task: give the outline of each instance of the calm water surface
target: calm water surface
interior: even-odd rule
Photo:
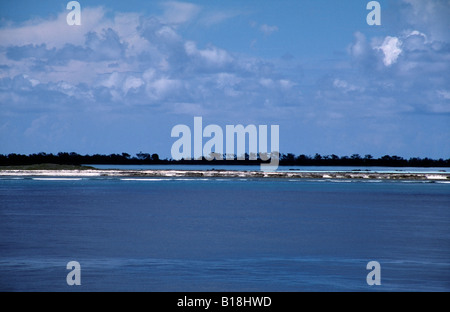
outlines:
[[[159,178],[151,179],[97,178],[0,178],[0,291],[450,291],[450,183],[427,183],[410,181],[214,179]],[[81,264],[81,286],[68,286],[66,263],[75,260]],[[381,264],[381,286],[367,286],[367,263],[374,260]]]

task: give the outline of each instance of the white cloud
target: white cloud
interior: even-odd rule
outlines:
[[[407,3],[407,8],[405,11],[407,19],[407,23],[413,26],[417,29],[419,28],[423,31],[429,34],[430,40],[443,41],[449,41],[450,19],[449,20],[450,12],[450,0],[403,0],[403,3]]]
[[[225,50],[212,46],[202,50],[197,49],[195,42],[189,41],[185,43],[185,50],[188,56],[198,57],[210,65],[218,66],[222,66],[228,63],[232,62],[233,58]]]
[[[168,2],[161,4],[165,9],[163,16],[163,22],[170,24],[182,24],[187,22],[193,19],[200,11],[200,6],[190,3],[173,1]]]
[[[161,77],[151,82],[147,83],[146,90],[149,97],[154,101],[160,100],[164,100],[167,96],[171,96],[176,95],[177,91],[182,87],[182,83],[176,79],[172,79],[168,77]]]
[[[143,85],[144,83],[145,82],[141,79],[136,77],[130,76],[131,77],[127,77],[123,85],[123,91],[126,95],[128,93],[130,89],[137,89]]]
[[[259,81],[260,84],[265,87],[268,88],[273,86],[274,82],[272,79],[266,78],[261,78]]]
[[[269,36],[278,31],[278,26],[274,25],[263,24],[259,25],[257,22],[253,21],[252,20],[249,24],[251,27],[257,29],[266,36]]]
[[[185,46],[185,50],[188,55],[194,55],[198,53],[198,51],[195,42],[191,41],[187,41],[189,42],[186,42],[184,46]]]
[[[278,31],[278,27],[276,26],[270,26],[266,24],[262,24],[259,28],[261,32],[263,32],[264,35],[268,36],[272,34],[277,31]]]
[[[209,26],[221,23],[225,21],[240,15],[242,13],[238,11],[216,11],[214,12],[209,12],[204,16],[200,19],[200,23]]]
[[[262,78],[260,79],[259,80],[259,84],[266,88],[273,88],[285,90],[289,90],[290,89],[296,85],[297,84],[287,79],[274,80],[270,78]]]
[[[211,80],[215,81],[215,86],[218,92],[222,92],[226,96],[233,97],[237,97],[243,94],[238,88],[245,82],[243,78],[233,73],[220,72],[220,73],[211,76]]]
[[[39,83],[40,85],[40,81],[36,79],[29,79],[32,85],[32,87],[34,87],[38,85]]]
[[[413,36],[421,36],[426,40],[424,41],[428,41],[427,38],[426,34],[423,33],[417,30],[412,30],[414,31],[410,31],[406,36],[406,37]]]
[[[31,87],[34,87],[40,84],[41,82],[37,79],[31,78],[27,75],[25,75],[27,74],[23,75],[23,78],[27,79],[31,85]]]
[[[427,110],[433,113],[443,114],[447,114],[450,113],[450,105],[447,103],[428,103],[427,106]]]
[[[123,42],[127,43],[126,57],[134,57],[142,53],[151,49],[151,45],[149,41],[144,39],[139,32],[138,28],[140,25],[140,20],[141,14],[137,13],[117,13],[114,18],[114,28]]]
[[[64,81],[59,81],[56,86],[58,90],[68,95],[69,96],[73,96],[75,95],[77,90],[76,87]]]
[[[361,58],[365,57],[369,49],[369,48],[366,37],[360,32],[356,32],[354,35],[355,39],[355,42],[349,46],[349,54],[356,58]]]
[[[101,85],[108,88],[115,88],[122,84],[122,79],[119,74],[118,72],[114,72],[110,74],[107,79],[101,82]]]
[[[86,33],[93,31],[99,31],[103,28],[110,26],[111,24],[105,24],[106,20],[104,19],[105,11],[102,7],[91,8],[87,7],[83,9],[83,23],[79,26],[68,26],[66,20],[67,12],[62,12],[55,19],[47,20],[32,20],[23,25],[0,28],[0,41],[1,45],[6,46],[14,45],[18,46],[32,44],[40,44],[45,43],[48,48],[60,48],[67,44],[80,45],[84,43]]]
[[[396,37],[387,36],[384,40],[381,46],[377,47],[377,49],[382,50],[384,54],[384,58],[383,61],[384,65],[389,67],[390,66],[396,62],[399,56],[402,52],[401,45],[402,47],[402,42]]]
[[[282,79],[280,80],[279,81],[279,85],[285,90],[290,89],[296,85],[297,84],[287,79]]]
[[[48,66],[49,71],[33,71],[33,68],[27,68],[27,71],[32,72],[40,81],[48,83],[49,82],[66,81],[72,84],[86,83],[96,85],[100,75],[111,72],[111,69],[107,67],[109,62],[93,62],[78,60],[71,60],[65,64]]]
[[[362,91],[363,89],[355,85],[351,84],[344,80],[336,78],[333,82],[333,86],[344,91],[346,94],[346,92],[357,91]]]
[[[438,90],[437,92],[439,97],[440,97],[445,100],[450,100],[450,90]]]
[[[429,41],[427,36],[423,33],[416,30],[412,31],[406,31],[404,35],[402,37],[402,49],[407,55],[408,51],[424,51],[428,49],[428,47],[427,47],[431,42]]]
[[[176,42],[182,39],[180,37],[174,30],[174,29],[168,26],[163,26],[155,32],[156,36],[157,36],[162,39],[169,42]]]

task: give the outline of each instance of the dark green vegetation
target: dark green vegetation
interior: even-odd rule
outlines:
[[[81,170],[96,169],[94,168],[89,166],[69,165],[52,164],[46,163],[41,163],[43,164],[23,165],[1,166],[0,165],[0,170]]]
[[[82,155],[75,153],[62,153],[52,154],[42,153],[26,155],[16,154],[0,155],[0,166],[24,166],[28,165],[32,168],[43,169],[38,166],[46,166],[69,165],[76,166],[94,164],[131,164],[135,165],[144,164],[196,164],[219,165],[258,165],[264,161],[259,160],[249,160],[249,155],[245,155],[244,160],[215,160],[209,161],[204,158],[196,160],[184,160],[160,159],[158,154],[139,153],[132,157],[129,153],[102,155],[98,154],[90,155]],[[450,167],[450,159],[440,159],[436,160],[428,158],[413,158],[407,159],[397,156],[392,156],[386,155],[379,158],[375,158],[370,155],[361,156],[357,154],[349,156],[325,155],[315,154],[314,156],[300,155],[299,156],[289,153],[280,155],[279,166],[376,166],[399,167]],[[47,169],[85,169],[88,167],[72,167],[52,167]],[[21,167],[20,169],[29,169]]]

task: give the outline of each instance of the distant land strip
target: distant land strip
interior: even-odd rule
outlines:
[[[82,155],[72,152],[70,153],[62,152],[55,154],[42,153],[25,155],[15,153],[6,155],[0,154],[0,166],[9,166],[43,164],[78,165],[100,165],[104,164],[125,165],[172,165],[176,164],[185,165],[207,165],[211,166],[224,165],[259,165],[270,161],[262,161],[258,154],[254,160],[251,155],[245,154],[238,158],[235,154],[233,159],[229,159],[227,155],[223,155],[217,159],[209,160],[204,157],[197,159],[186,160],[161,159],[158,154],[154,153],[153,154],[140,152],[133,156],[127,153],[104,155],[97,154],[91,155]],[[297,155],[290,153],[281,153],[279,156],[279,166],[364,166],[403,167],[450,167],[450,159],[437,159],[413,157],[408,159],[394,155],[395,156],[386,155],[376,158],[369,154],[362,156],[358,154],[352,154],[351,156],[321,155],[317,153],[313,156],[309,155]]]
[[[1,169],[0,176],[31,177],[36,176],[59,177],[106,177],[161,178],[185,177],[192,178],[257,178],[320,179],[363,179],[386,180],[428,180],[432,181],[439,180],[443,180],[450,181],[450,172],[444,172],[423,173],[419,172],[397,172],[355,171],[291,171],[280,172],[260,171],[245,171],[223,170],[123,170],[83,169],[39,170],[27,170]]]

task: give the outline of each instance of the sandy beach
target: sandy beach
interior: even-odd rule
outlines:
[[[137,170],[92,170],[0,170],[0,176],[6,177],[7,176],[34,177],[38,176],[51,177],[166,177],[184,177],[225,178],[278,178],[301,179],[369,179],[392,180],[446,180],[450,181],[450,172],[434,173],[421,173],[401,172],[397,173],[348,171],[330,172],[325,171],[321,172],[314,171],[314,172],[303,171],[299,172],[274,172],[252,171],[214,170]]]

